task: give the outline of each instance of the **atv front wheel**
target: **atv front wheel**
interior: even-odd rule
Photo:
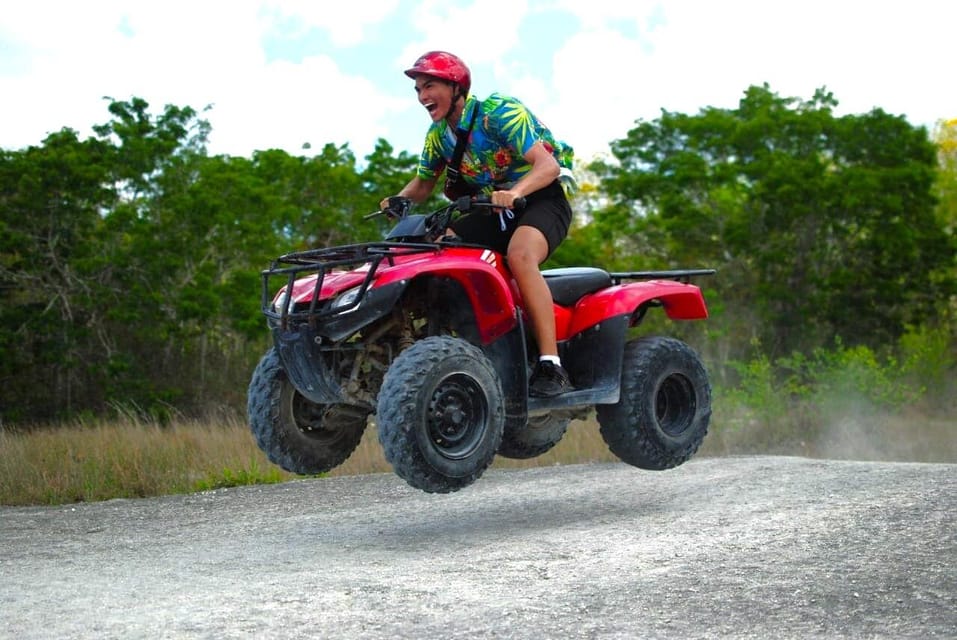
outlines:
[[[491,463],[501,442],[504,422],[504,405],[501,381],[484,352],[464,340],[448,336],[433,336],[417,342],[399,354],[386,373],[379,393],[377,417],[378,434],[385,456],[397,474],[414,487],[430,493],[448,493],[464,488],[477,480]]]
[[[671,338],[647,337],[626,343],[623,360],[620,401],[613,405],[597,405],[596,411],[602,437],[612,452],[624,462],[643,469],[660,470],[676,467],[690,459],[700,446],[707,432],[711,415],[711,394],[706,371],[695,352],[683,342]]]
[[[249,424],[258,445],[266,454],[270,461],[288,471],[299,474],[312,475],[329,471],[346,460],[359,444],[370,412],[355,406],[340,404],[323,405],[312,402],[299,393],[288,380],[284,372],[276,349],[272,348],[263,357],[254,372],[249,386],[247,408]]]

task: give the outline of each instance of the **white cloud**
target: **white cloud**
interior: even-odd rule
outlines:
[[[443,0],[423,0],[416,5],[411,22],[421,36],[408,42],[402,49],[397,68],[407,68],[419,55],[430,50],[447,50],[463,58],[473,71],[478,66],[499,63],[520,39],[519,25],[528,11],[528,2],[524,0],[481,0],[465,6],[452,4]],[[473,74],[476,88],[479,92],[483,91],[483,85],[491,85],[490,80]],[[494,90],[488,87],[487,92]]]
[[[768,2],[736,2],[618,3],[613,0],[595,0],[585,3],[568,0],[561,3],[581,19],[582,29],[556,51],[553,84],[558,99],[548,107],[549,121],[586,158],[612,140],[624,136],[638,118],[654,119],[663,109],[693,114],[706,107],[735,108],[748,86],[767,82],[778,95],[810,99],[816,89],[825,86],[841,102],[837,113],[862,113],[878,106],[891,113],[906,115],[911,123],[928,125],[957,113],[957,84],[950,82],[945,70],[952,54],[948,31],[957,20],[957,5],[916,0],[906,6],[896,2],[840,3],[809,0],[796,5]]]
[[[303,144],[348,143],[361,159],[380,136],[401,150],[417,151],[428,122],[400,72],[426,49],[448,49],[462,56],[473,68],[475,94],[503,91],[518,96],[586,159],[627,133],[637,118],[656,118],[662,108],[691,114],[708,105],[733,109],[748,85],[768,82],[778,94],[808,99],[816,88],[826,86],[842,104],[839,112],[863,112],[877,106],[919,125],[957,116],[957,85],[948,76],[957,3],[913,0],[905,4],[881,0],[864,4],[806,0],[799,4],[741,0],[669,2],[602,0],[487,0],[465,4],[431,0],[373,0],[336,6],[302,0],[239,0],[227,4],[179,0],[36,1],[8,4],[0,21],[0,82],[6,99],[0,127],[0,148],[15,148],[39,143],[46,134],[67,125],[89,136],[89,126],[109,119],[102,96],[145,98],[157,110],[167,103],[201,109],[211,103],[212,152],[246,155],[259,148],[282,148],[297,154]],[[290,56],[295,62],[268,61],[263,43],[270,39],[293,46],[315,27],[329,38],[320,55]],[[516,52],[530,48],[552,62],[535,68]],[[556,31],[546,20],[563,9],[568,17]],[[562,42],[556,37],[577,20],[579,28]]]
[[[574,15],[579,21],[585,31],[600,31],[614,23],[623,23],[631,27],[635,27],[643,31],[654,23],[661,11],[663,3],[659,0],[633,0],[629,2],[622,2],[618,0],[589,0],[585,2],[578,0],[556,0],[554,6]]]
[[[568,40],[554,58],[554,84],[557,90],[557,102],[542,113],[542,117],[555,131],[558,137],[566,139],[575,149],[578,157],[586,161],[605,150],[607,143],[624,135],[638,116],[653,114],[657,97],[648,90],[649,65],[648,58],[639,42],[627,39],[618,32],[603,28],[598,29],[582,32]]]
[[[102,96],[123,100],[135,96],[146,98],[157,113],[166,104],[189,105],[199,109],[212,104],[212,110],[202,115],[212,121],[211,151],[246,156],[254,149],[281,148],[296,154],[307,141],[315,148],[328,142],[349,143],[352,150],[370,151],[377,137],[387,137],[384,116],[407,105],[385,98],[370,79],[346,76],[329,56],[309,57],[296,64],[265,61],[260,38],[270,24],[259,15],[257,2],[232,3],[227,14],[219,3],[92,3],[91,11],[71,3],[55,4],[64,21],[53,21],[54,29],[46,29],[49,5],[17,18],[17,33],[32,48],[27,73],[4,80],[21,99],[7,113],[16,121],[27,123],[43,122],[47,128],[23,127],[19,137],[4,129],[2,144],[7,148],[39,143],[44,135],[67,125],[89,136],[89,126],[109,119]],[[377,3],[380,11],[395,3]]]
[[[20,100],[12,101],[10,117],[26,126],[3,130],[3,146],[21,146],[38,143],[45,134],[67,125],[85,134],[91,125],[108,120],[103,96],[122,100],[135,96],[145,98],[158,110],[165,104],[189,105],[199,108],[217,100],[222,91],[244,81],[246,69],[260,69],[264,63],[256,40],[259,29],[252,2],[238,3],[229,17],[228,29],[223,27],[223,15],[210,4],[173,1],[162,3],[75,3],[39,2],[16,16],[16,38],[24,44],[28,63],[16,74],[4,78],[4,82]]]
[[[839,113],[861,113],[879,106],[892,113],[906,113],[912,123],[923,124],[948,115],[943,110],[957,108],[953,83],[948,81],[943,70],[952,54],[948,31],[957,19],[957,7],[952,3],[931,3],[919,0],[906,4],[896,2],[846,3],[809,0],[799,4],[758,2],[680,3],[668,4],[667,22],[656,36],[655,60],[657,69],[667,69],[658,76],[665,96],[675,100],[666,107],[677,110],[694,110],[694,106],[734,106],[747,86],[767,81],[778,94],[810,99],[815,89],[826,86],[840,102]]]
[[[333,9],[328,3],[311,0],[266,0],[263,7],[263,13],[267,15],[272,23],[271,29],[278,31],[288,31],[294,35],[300,35],[308,27],[316,27],[324,29],[328,34],[333,44],[340,46],[354,46],[362,43],[370,26],[380,23],[394,12],[399,6],[399,0],[363,0],[359,2],[336,3]]]
[[[299,65],[283,61],[272,63],[247,78],[243,87],[227,93],[224,102],[216,106],[211,117],[216,119],[210,142],[218,151],[235,155],[248,155],[250,149],[282,148],[291,153],[302,153],[302,145],[308,142],[315,151],[326,143],[347,144],[360,158],[372,149],[377,137],[389,138],[384,120],[389,111],[406,107],[405,101],[382,98],[377,87],[370,80],[345,75],[329,56],[306,57]]]

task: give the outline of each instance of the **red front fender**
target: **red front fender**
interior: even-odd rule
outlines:
[[[377,282],[377,287],[397,280],[427,276],[439,276],[451,278],[460,283],[470,299],[481,339],[486,344],[500,337],[512,329],[517,323],[515,312],[515,299],[500,255],[490,250],[470,248],[447,248],[436,255],[430,254],[416,257],[405,262],[401,266],[381,270]]]

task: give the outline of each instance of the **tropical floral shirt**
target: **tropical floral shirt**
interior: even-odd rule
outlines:
[[[479,109],[460,167],[460,174],[466,183],[477,186],[482,192],[490,192],[494,185],[515,182],[530,170],[531,166],[523,157],[537,141],[541,141],[547,151],[553,154],[561,168],[572,169],[573,149],[568,145],[556,140],[550,130],[517,99],[493,92],[485,101],[479,101],[471,95],[467,97],[459,126],[467,130],[474,108]],[[444,119],[437,123],[433,123],[427,133],[417,171],[418,177],[428,180],[437,179],[451,160],[456,143],[455,130]]]

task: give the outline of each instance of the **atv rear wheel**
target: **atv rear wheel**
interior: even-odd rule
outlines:
[[[491,463],[501,442],[504,422],[504,406],[501,382],[491,363],[482,351],[464,340],[448,336],[434,336],[417,342],[399,354],[386,373],[379,393],[377,417],[378,435],[386,457],[397,474],[412,486],[431,493],[447,493],[461,489],[477,480]]]
[[[601,435],[613,453],[626,463],[645,469],[660,470],[676,467],[691,458],[701,444],[707,432],[711,415],[711,394],[706,371],[696,353],[685,343],[671,338],[647,337],[626,343],[624,352],[620,401],[613,405],[598,405],[596,409]]]
[[[272,348],[263,357],[254,372],[249,386],[247,409],[250,427],[258,445],[266,454],[270,461],[288,471],[299,474],[312,475],[329,471],[346,460],[359,444],[370,412],[355,406],[340,404],[323,405],[312,402],[299,393],[288,380],[284,372],[276,349]]]
[[[554,447],[563,438],[571,419],[557,417],[549,414],[535,416],[529,416],[527,424],[514,428],[506,427],[498,453],[504,457],[515,459],[528,459],[536,457],[545,453]]]

